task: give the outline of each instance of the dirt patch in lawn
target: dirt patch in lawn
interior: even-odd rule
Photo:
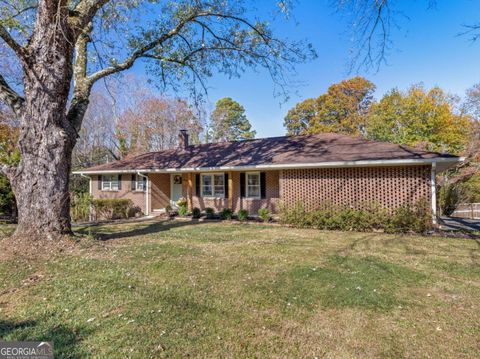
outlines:
[[[0,238],[0,261],[15,259],[30,260],[51,258],[59,255],[70,254],[79,250],[87,248],[94,244],[95,240],[90,238],[77,237],[73,236],[57,236],[53,238],[45,236],[40,237],[36,236],[24,236],[12,235],[6,237]]]

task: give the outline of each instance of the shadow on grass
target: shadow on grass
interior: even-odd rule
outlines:
[[[54,346],[54,354],[56,358],[69,358],[73,357],[78,358],[89,357],[89,353],[84,349],[79,346],[84,337],[90,334],[90,331],[83,328],[70,328],[64,325],[60,324],[52,326],[47,326],[48,320],[36,320],[12,321],[0,319],[0,339],[8,341],[44,341],[53,342]]]
[[[101,241],[105,241],[131,237],[143,236],[165,231],[180,227],[198,225],[204,223],[193,220],[180,221],[176,220],[163,220],[148,223],[136,222],[131,223],[136,227],[123,231],[116,229],[110,230],[109,227],[117,225],[114,223],[105,224],[101,223],[92,224],[76,230],[76,233],[85,236],[92,235],[97,239]]]
[[[417,286],[427,278],[423,273],[412,270],[406,267],[384,261],[372,256],[364,257],[358,257],[333,255],[328,257],[324,266],[315,267],[302,265],[297,266],[290,270],[282,273],[271,284],[266,287],[267,292],[282,303],[311,309],[319,305],[326,308],[337,308],[354,307],[374,310],[387,311],[399,305],[409,305],[407,298],[401,294],[403,289]]]

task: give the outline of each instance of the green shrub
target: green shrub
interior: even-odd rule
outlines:
[[[71,197],[71,217],[74,222],[88,221],[90,218],[90,212],[92,204],[92,196],[88,193],[73,193]]]
[[[200,218],[201,214],[201,210],[199,208],[195,207],[192,210],[192,217],[195,218]]]
[[[0,175],[0,216],[14,217],[16,213],[16,204],[15,197],[11,188],[10,182],[6,176]]]
[[[388,223],[389,224],[385,230],[390,233],[404,233],[412,231],[414,232],[421,233],[431,229],[431,211],[428,202],[424,200],[422,200],[412,205],[404,205],[396,209],[392,214]]]
[[[282,223],[294,226],[299,228],[308,227],[312,225],[312,214],[307,214],[304,207],[303,203],[297,202],[294,206],[290,207],[286,206],[282,204],[280,206],[280,213],[279,211],[280,220]]]
[[[167,205],[165,208],[165,212],[169,217],[172,214],[173,210],[172,206],[171,205]]]
[[[136,206],[133,206],[128,209],[128,216],[126,217],[137,217],[141,215],[142,215],[142,211],[140,207]]]
[[[188,215],[188,210],[187,206],[179,206],[178,208],[178,212],[180,216],[184,217]]]
[[[129,199],[123,199],[114,198],[110,199],[93,199],[92,204],[94,210],[95,218],[98,219],[111,219],[128,218],[130,211],[133,206],[133,202]]]
[[[258,214],[261,219],[265,222],[268,222],[270,219],[270,211],[266,208],[262,208],[258,210]]]
[[[206,218],[211,219],[213,219],[215,217],[215,213],[213,208],[207,207],[206,209],[205,207]]]
[[[238,220],[242,221],[242,222],[247,220],[248,218],[248,211],[246,209],[242,209],[238,211],[237,216]]]
[[[220,218],[223,220],[231,220],[233,216],[233,211],[229,208],[223,208],[220,212]]]
[[[285,224],[300,228],[309,227],[328,230],[355,231],[364,231],[383,230],[390,233],[400,233],[413,232],[422,233],[431,228],[431,213],[427,201],[420,201],[412,205],[405,205],[390,212],[377,205],[364,205],[362,209],[357,209],[346,206],[337,206],[329,204],[322,204],[319,209],[312,211],[306,211],[302,203],[298,203],[293,206],[289,207],[282,205],[280,208],[280,221]]]

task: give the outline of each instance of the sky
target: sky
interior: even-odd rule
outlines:
[[[305,39],[313,45],[318,55],[315,60],[297,66],[295,80],[301,84],[293,87],[289,101],[273,96],[274,86],[267,72],[248,71],[239,79],[231,79],[218,75],[209,79],[208,108],[212,108],[217,100],[224,97],[231,97],[245,107],[247,116],[257,133],[257,137],[268,137],[285,135],[283,120],[288,110],[297,103],[308,98],[317,97],[326,91],[329,85],[357,75],[364,76],[378,86],[374,97],[379,98],[392,88],[405,89],[412,84],[423,83],[426,87],[439,86],[448,92],[462,96],[468,88],[480,81],[480,41],[472,42],[467,35],[458,35],[466,30],[462,25],[480,22],[480,8],[478,0],[437,0],[436,5],[431,7],[428,0],[408,0],[396,1],[402,5],[398,9],[403,15],[397,17],[398,28],[392,29],[392,45],[387,56],[387,64],[381,66],[378,71],[373,70],[356,72],[348,72],[352,44],[349,29],[349,19],[335,12],[329,0],[299,0],[292,12],[293,20],[273,23],[276,36],[296,40]],[[256,11],[259,17],[264,13],[266,18],[272,9],[272,1],[260,1]]]

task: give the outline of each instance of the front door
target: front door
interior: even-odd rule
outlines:
[[[171,188],[170,203],[172,207],[176,208],[178,207],[176,202],[182,197],[182,175],[178,174],[171,174],[170,182],[171,184]]]

